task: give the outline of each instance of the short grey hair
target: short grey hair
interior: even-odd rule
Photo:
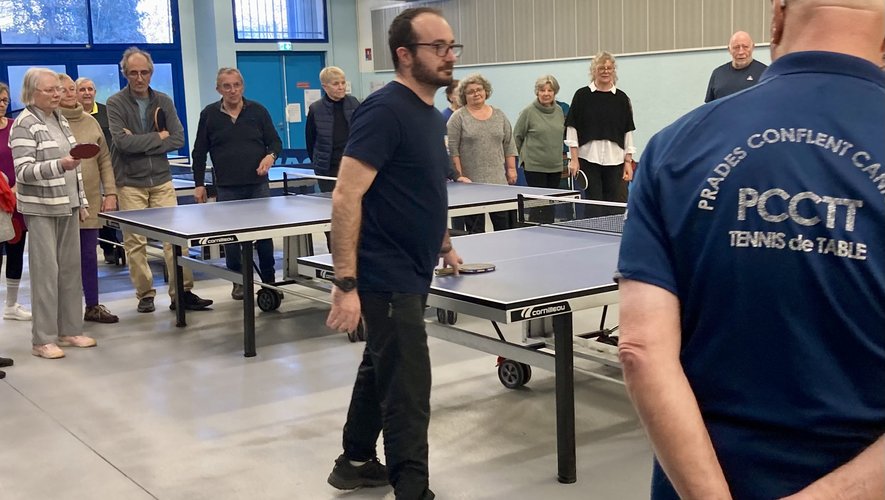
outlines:
[[[218,70],[216,78],[216,86],[217,88],[220,84],[222,76],[232,74],[236,75],[240,79],[241,83],[244,83],[244,79],[241,73],[238,69],[229,67],[223,67]]]
[[[612,75],[612,81],[615,85],[617,82],[617,67],[614,55],[606,51],[600,51],[592,58],[590,69],[590,73],[591,81],[595,81],[597,67],[601,66],[606,62],[611,62],[614,68]]]
[[[139,54],[145,57],[148,63],[149,69],[153,74],[154,68],[154,64],[151,55],[147,52],[135,46],[131,46],[124,51],[122,58],[119,64],[121,72],[125,77],[128,71],[128,63],[131,56]]]
[[[484,88],[487,100],[492,94],[492,87],[489,81],[479,73],[474,73],[460,80],[456,92],[461,106],[466,105],[466,90],[468,85],[477,84],[481,85]]]
[[[346,78],[344,71],[340,68],[335,66],[329,66],[322,69],[319,74],[319,78],[322,84],[328,84],[333,80],[337,78]]]
[[[85,77],[80,77],[75,80],[75,84],[79,90],[79,87],[87,82],[93,83],[94,86],[94,82],[91,78]]]
[[[545,75],[538,78],[535,83],[535,94],[537,95],[544,86],[550,85],[555,95],[560,91],[560,86],[556,78],[552,75]]]
[[[26,105],[30,105],[34,104],[34,95],[37,90],[37,85],[40,78],[46,75],[50,75],[58,80],[59,76],[58,73],[48,68],[42,67],[30,67],[25,73],[23,79],[21,93],[21,101]]]

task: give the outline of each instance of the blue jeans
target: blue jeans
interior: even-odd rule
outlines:
[[[432,498],[429,488],[428,457],[428,431],[430,412],[431,369],[425,324],[423,318],[426,295],[391,293],[359,292],[367,340],[362,360],[357,375],[343,435],[344,454],[351,460],[364,461],[376,457],[376,442],[382,429],[390,481],[394,488],[397,499],[413,499]]]
[[[261,184],[237,186],[217,186],[217,202],[226,201],[252,199],[270,197],[270,188],[266,182]],[[259,263],[259,274],[262,282],[269,283],[275,282],[274,257],[274,248],[272,239],[263,239],[255,242]],[[225,248],[226,267],[231,271],[242,272],[240,244],[227,244]]]

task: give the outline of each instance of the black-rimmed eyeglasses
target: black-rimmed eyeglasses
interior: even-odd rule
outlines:
[[[408,47],[421,46],[432,47],[435,51],[436,55],[440,57],[445,57],[450,50],[451,50],[454,56],[459,57],[461,54],[464,46],[461,44],[433,43],[415,43],[407,45]]]

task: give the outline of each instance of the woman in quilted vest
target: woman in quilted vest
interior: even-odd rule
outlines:
[[[79,160],[72,157],[69,151],[76,143],[67,121],[58,110],[62,91],[58,74],[46,68],[29,68],[23,79],[21,101],[27,105],[14,122],[10,137],[17,184],[16,194],[19,211],[24,215],[30,234],[28,249],[32,296],[32,355],[49,359],[65,357],[61,347],[92,347],[96,345],[95,339],[82,335],[83,319],[80,259],[79,221],[88,218],[88,204],[83,187]]]

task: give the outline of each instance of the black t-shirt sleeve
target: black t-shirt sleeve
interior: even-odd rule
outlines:
[[[381,170],[390,161],[399,145],[401,138],[401,131],[396,114],[386,105],[371,100],[367,100],[359,106],[353,115],[348,143],[343,154],[368,164],[377,170]]]

